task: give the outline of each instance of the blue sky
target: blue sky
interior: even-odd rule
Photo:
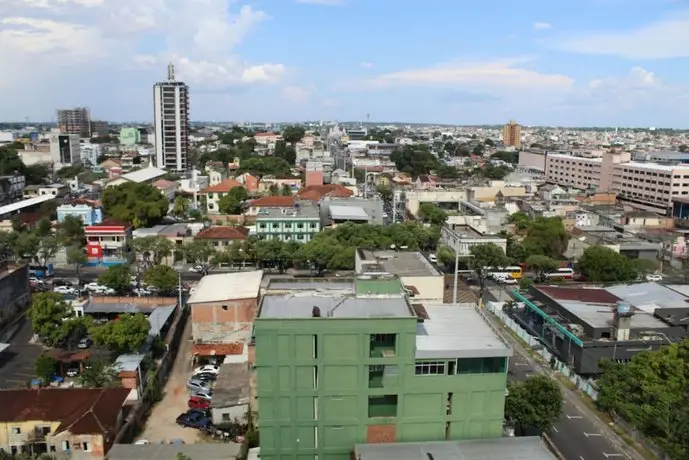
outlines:
[[[360,120],[385,121],[465,124],[502,123],[511,118],[525,124],[583,126],[638,126],[689,127],[686,108],[689,104],[689,4],[682,0],[527,0],[517,3],[506,0],[461,1],[451,0],[0,0],[0,120],[53,120],[58,107],[89,106],[95,119],[151,121],[152,117],[152,83],[166,76],[166,63],[175,62],[178,76],[191,86],[191,115],[193,120]]]

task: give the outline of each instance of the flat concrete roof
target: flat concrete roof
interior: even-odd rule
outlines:
[[[686,308],[689,304],[689,297],[688,297],[676,289],[667,287],[655,282],[637,283],[636,284],[612,286],[604,289],[607,291],[629,303],[637,309],[645,312],[651,314],[657,309],[662,308]]]
[[[609,328],[613,327],[613,318],[616,305],[606,304],[598,304],[575,301],[559,301],[559,305],[573,315],[593,328]],[[632,316],[630,328],[646,330],[651,329],[659,329],[669,327],[666,323],[646,312],[635,309],[635,315]]]
[[[229,364],[221,364],[213,391],[213,396],[211,403],[211,408],[223,408],[246,404],[248,404],[250,399],[250,375],[248,363],[233,363]]]
[[[354,279],[348,278],[304,278],[300,279],[280,279],[270,280],[267,287],[267,291],[291,291],[296,290],[327,291],[340,291],[350,293],[355,293],[355,283]]]
[[[388,296],[358,297],[349,293],[306,291],[308,292],[294,292],[287,294],[264,294],[258,318],[312,318],[313,307],[319,307],[322,318],[373,318],[396,317],[412,317],[416,316],[407,302],[406,298],[402,296]]]
[[[427,260],[421,252],[415,251],[405,251],[383,250],[378,251],[364,250],[360,250],[360,254],[362,254],[365,261],[370,262],[377,261],[378,265],[386,272],[392,274],[402,277],[431,276],[441,276],[440,272],[435,268],[431,262]]]
[[[274,220],[275,219],[320,219],[320,214],[318,206],[300,201],[294,208],[262,208],[257,215],[257,220],[266,219]]]
[[[370,217],[364,208],[360,206],[351,206],[330,204],[329,208],[331,219],[344,220],[342,219],[363,220],[369,221]]]
[[[429,318],[417,324],[416,349],[416,359],[492,357],[511,356],[513,351],[476,308],[474,304],[461,304],[457,305],[443,304],[423,305]]]
[[[503,437],[499,438],[474,440],[437,442],[384,443],[380,444],[356,444],[354,449],[357,460],[465,460],[478,460],[482,459],[501,460],[556,460],[555,456],[548,450],[539,437]]]
[[[189,304],[216,302],[256,298],[258,297],[259,291],[263,276],[263,270],[255,270],[253,271],[207,275],[202,278],[188,301]]]

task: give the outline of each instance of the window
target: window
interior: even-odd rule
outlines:
[[[65,440],[66,441],[62,441],[62,450],[65,451],[69,451],[71,446],[69,441]]]
[[[91,450],[91,446],[89,442],[83,442],[82,445],[82,450],[86,452],[90,452]]]
[[[446,363],[442,361],[430,361],[428,362],[417,362],[415,366],[415,375],[445,375],[445,367]]]
[[[493,357],[489,358],[477,358],[459,359],[457,365],[458,369],[457,374],[475,374],[504,373],[506,370],[506,358],[502,357]]]
[[[21,434],[21,428],[19,427],[12,427],[12,434],[17,435]]]
[[[222,420],[225,421],[231,421],[230,414],[228,413],[223,413],[222,416]]]
[[[368,418],[383,417],[396,417],[397,413],[398,395],[384,395],[380,396],[368,396]]]
[[[384,358],[396,356],[396,334],[372,334],[370,337],[370,357]]]
[[[260,225],[259,223],[259,227],[260,229],[264,229],[266,228],[266,224],[262,223]]]
[[[228,305],[223,305],[221,306],[222,310],[227,311],[228,309]]]
[[[310,226],[311,229],[315,229],[316,228],[316,224],[315,223],[311,223]]]

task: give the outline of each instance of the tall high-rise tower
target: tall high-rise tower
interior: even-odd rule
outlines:
[[[508,124],[504,126],[503,131],[503,141],[504,145],[509,147],[513,147],[518,150],[521,149],[521,128],[519,124],[512,120]]]
[[[75,134],[88,139],[91,135],[91,122],[89,109],[85,107],[79,107],[71,109],[57,109],[58,129],[63,134]]]
[[[188,157],[189,143],[188,139],[189,125],[189,92],[187,84],[175,80],[173,64],[168,64],[168,81],[159,82],[154,85],[154,120],[156,163],[157,167],[179,172],[183,172],[189,170]]]

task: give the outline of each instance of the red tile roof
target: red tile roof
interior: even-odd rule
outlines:
[[[95,227],[102,227],[117,226],[121,226],[126,228],[130,227],[130,224],[124,221],[113,218],[106,218],[100,223],[91,225],[86,228]]]
[[[243,185],[236,180],[232,178],[228,178],[217,184],[213,186],[207,188],[201,191],[201,193],[227,193],[232,189],[236,187],[243,187]]]
[[[131,390],[126,388],[89,389],[65,388],[57,389],[48,388],[40,389],[0,390],[0,422],[15,423],[36,421],[51,422],[61,422],[56,432],[68,431],[73,434],[103,434],[108,433],[114,438],[117,427],[118,417]]]
[[[225,344],[194,344],[192,350],[192,354],[198,356],[217,356],[238,355],[242,355],[244,345],[241,343],[229,343]]]
[[[161,179],[156,181],[151,185],[159,189],[167,189],[177,185],[177,183],[172,181],[170,181],[163,179]]]
[[[538,287],[537,289],[549,297],[555,300],[570,301],[579,301],[585,303],[612,304],[616,304],[620,299],[616,296],[603,289],[591,288],[579,288],[557,287]]]
[[[352,196],[353,192],[342,185],[336,184],[328,184],[324,185],[313,185],[302,188],[297,194],[299,198],[312,200],[313,201],[319,201],[323,196],[332,197],[339,197],[344,198]]]
[[[245,227],[221,226],[214,226],[203,230],[197,234],[194,238],[197,239],[231,240],[237,239],[243,240],[247,239],[249,233],[249,229]]]
[[[296,202],[296,198],[293,196],[265,196],[254,200],[251,202],[251,206],[262,207],[293,207]]]

